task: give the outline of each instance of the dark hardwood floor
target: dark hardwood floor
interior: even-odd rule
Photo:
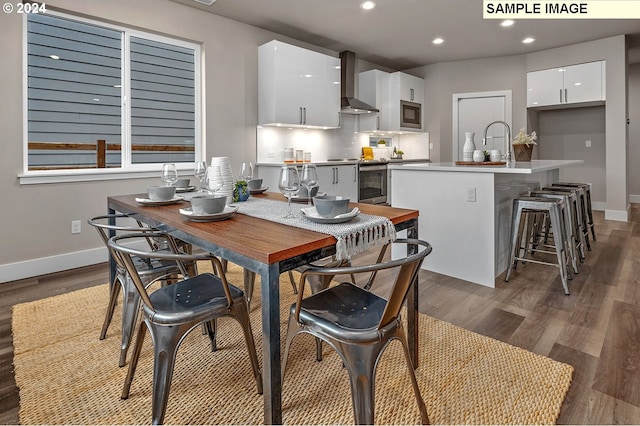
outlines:
[[[557,422],[563,424],[640,424],[640,204],[632,207],[632,220],[628,223],[605,221],[603,212],[595,212],[597,240],[573,280],[569,282],[570,296],[564,295],[556,267],[534,264],[520,265],[507,284],[501,276],[496,279],[496,288],[492,289],[425,271],[421,271],[420,304],[422,312],[457,325],[572,365],[575,369],[572,384]],[[11,305],[108,282],[107,266],[103,264],[0,285],[0,414],[0,424],[17,424],[19,399],[12,368],[13,350],[11,332]]]

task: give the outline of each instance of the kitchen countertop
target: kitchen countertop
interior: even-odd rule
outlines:
[[[314,161],[311,163],[318,166],[345,165],[353,165],[358,164],[363,160],[359,159],[347,159],[343,160],[336,160]],[[429,159],[421,158],[423,159],[389,159],[389,165],[405,164],[410,163],[430,163]],[[280,167],[286,164],[280,162],[276,163],[258,162],[255,166],[270,167]],[[305,163],[290,163],[293,165],[301,165]]]
[[[394,170],[439,171],[456,172],[496,173],[519,174],[529,174],[551,170],[566,166],[584,164],[583,160],[533,160],[530,162],[512,162],[507,165],[501,166],[484,166],[462,165],[457,165],[453,162],[429,163],[390,164],[389,169]]]

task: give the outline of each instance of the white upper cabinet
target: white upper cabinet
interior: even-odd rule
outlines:
[[[423,120],[423,106],[425,97],[424,88],[424,79],[401,72],[388,73],[378,70],[370,70],[359,74],[359,98],[363,101],[376,106],[380,111],[377,117],[371,117],[367,115],[359,115],[360,131],[409,131],[420,132],[424,131]]]
[[[362,101],[379,109],[378,114],[362,114],[358,116],[359,127],[360,131],[367,131],[390,130],[388,101],[389,93],[389,73],[374,69],[359,74],[359,94],[358,98]]]
[[[537,107],[557,105],[567,105],[588,102],[597,102],[606,100],[605,85],[605,61],[599,61],[532,72],[527,73],[527,107]]]
[[[337,128],[340,124],[340,60],[334,57],[274,40],[259,47],[258,52],[258,93],[259,99],[258,124],[263,125],[284,125],[300,127],[327,128]]]

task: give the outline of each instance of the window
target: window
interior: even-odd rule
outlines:
[[[93,169],[98,168],[140,170],[152,170],[158,162],[191,163],[200,158],[200,118],[199,45],[64,16],[47,14],[29,14],[27,21],[27,170]]]

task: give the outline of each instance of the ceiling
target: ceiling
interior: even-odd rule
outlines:
[[[362,59],[397,71],[434,63],[522,54],[624,34],[638,34],[631,41],[639,48],[631,50],[631,62],[640,62],[640,20],[519,20],[510,28],[499,27],[500,20],[483,20],[482,0],[376,0],[377,6],[368,12],[359,8],[360,0],[216,0],[210,7],[193,0],[171,0],[176,2],[239,21],[337,52],[351,49]],[[442,37],[446,41],[440,45],[431,44],[434,37]],[[536,38],[534,43],[527,45],[520,42],[526,37]]]

